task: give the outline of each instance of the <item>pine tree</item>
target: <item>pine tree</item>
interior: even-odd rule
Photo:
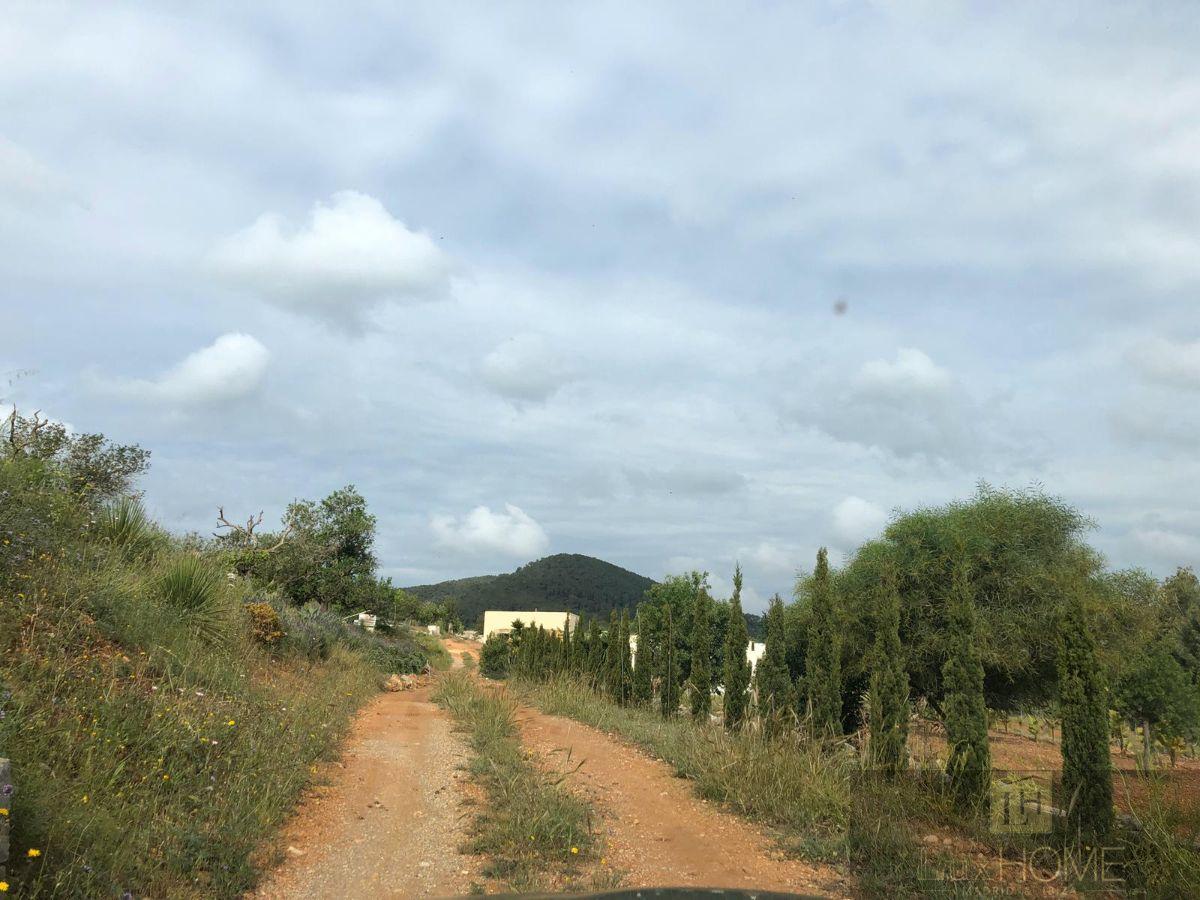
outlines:
[[[945,725],[949,750],[947,772],[955,799],[961,808],[986,811],[989,801],[991,771],[984,686],[984,672],[978,648],[973,595],[964,567],[955,567],[951,592],[947,603],[948,655],[943,666]]]
[[[894,575],[887,572],[880,586],[880,595],[877,600],[875,632],[870,683],[870,745],[873,764],[885,777],[896,777],[907,765],[906,743],[909,717],[909,681],[904,665],[899,633],[900,621],[900,599]]]
[[[646,705],[651,701],[653,692],[653,675],[655,640],[648,627],[648,616],[639,608],[636,619],[637,639],[637,650],[634,660],[632,692],[632,701],[635,705],[642,706]]]
[[[842,709],[840,659],[840,633],[829,571],[826,547],[818,551],[817,561],[811,584],[811,603],[807,654],[805,667],[808,696],[814,733],[818,735],[839,735],[842,730],[841,715]]]
[[[746,717],[751,670],[747,655],[749,636],[741,604],[741,593],[743,581],[740,565],[736,565],[733,582],[734,591],[730,602],[729,617],[724,650],[723,684],[724,688],[724,723],[727,730],[739,729]]]
[[[691,655],[691,671],[689,679],[691,715],[698,721],[707,721],[711,710],[711,624],[707,591],[698,585],[694,598]]]
[[[779,734],[795,706],[795,691],[787,664],[787,640],[784,608],[782,598],[777,594],[771,598],[766,619],[766,646],[762,657],[757,664],[754,677],[757,694],[758,712],[764,723],[764,727],[768,734]]]
[[[660,711],[664,718],[671,718],[677,713],[679,705],[678,663],[672,611],[670,605],[664,605],[665,617],[660,655]]]
[[[1108,740],[1109,732],[1106,692],[1093,640],[1080,596],[1073,591],[1065,603],[1058,639],[1058,656],[1059,698],[1062,720],[1061,736],[1063,806],[1066,810],[1066,826],[1070,836],[1092,846],[1100,845],[1114,826],[1112,771]]]

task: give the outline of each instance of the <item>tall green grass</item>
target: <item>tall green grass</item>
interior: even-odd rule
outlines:
[[[596,839],[590,827],[591,815],[588,805],[563,787],[564,773],[544,773],[520,745],[515,717],[516,704],[504,691],[485,688],[464,671],[442,674],[433,698],[447,709],[465,731],[473,753],[469,769],[487,793],[487,802],[474,824],[470,852],[484,854],[490,862],[485,874],[502,880],[514,891],[536,890],[561,881],[582,862],[595,857]]]

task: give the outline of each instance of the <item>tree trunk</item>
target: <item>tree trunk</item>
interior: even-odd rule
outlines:
[[[1144,720],[1143,725],[1143,763],[1146,774],[1150,772],[1152,767],[1152,742],[1151,727],[1148,720]]]

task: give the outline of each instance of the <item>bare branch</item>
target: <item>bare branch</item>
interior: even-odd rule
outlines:
[[[223,506],[218,506],[217,530],[228,529],[228,534],[220,535],[214,532],[214,536],[232,537],[237,536],[240,542],[249,547],[257,549],[259,537],[254,531],[263,523],[264,513],[261,509],[257,516],[251,514],[244,526],[232,523],[226,517]],[[292,531],[292,527],[289,523],[280,536],[278,543],[262,552],[270,553],[282,546]]]

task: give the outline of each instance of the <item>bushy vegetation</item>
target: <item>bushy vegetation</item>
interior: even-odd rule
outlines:
[[[638,658],[630,690],[615,666],[627,637],[615,615],[605,630],[595,621],[564,658],[557,634],[536,631],[513,636],[511,671],[546,708],[618,730],[670,760],[708,795],[769,824],[826,835],[819,844],[853,862],[863,880],[882,891],[913,890],[930,855],[913,846],[914,833],[956,834],[964,846],[987,847],[996,857],[1020,851],[1022,839],[995,825],[989,810],[1006,791],[1007,772],[994,773],[989,726],[994,722],[1008,730],[1016,711],[1024,710],[1018,725],[1032,740],[1057,742],[1063,759],[1054,797],[1062,808],[1048,837],[1065,851],[1112,840],[1123,855],[1122,877],[1139,884],[1185,883],[1195,875],[1194,828],[1184,809],[1155,796],[1138,798],[1136,818],[1115,822],[1109,737],[1135,727],[1148,771],[1157,745],[1174,759],[1198,737],[1200,585],[1188,569],[1160,584],[1141,571],[1108,572],[1082,538],[1087,522],[1059,501],[1036,492],[1005,492],[983,487],[972,500],[896,517],[879,540],[866,543],[839,572],[830,569],[822,551],[813,574],[799,577],[792,605],[773,597],[766,617],[767,645],[748,690],[728,663],[729,639],[745,648],[745,638],[728,624],[738,604],[712,599],[704,572],[670,577],[649,589],[637,610]],[[846,780],[849,800],[825,806],[819,823],[804,810],[813,789],[754,761],[786,758],[795,766]],[[946,756],[911,765],[906,744],[914,714],[946,734]],[[708,727],[706,688],[722,693],[726,729]],[[785,811],[761,799],[784,782],[799,808]],[[712,641],[705,626],[710,620],[722,637]],[[683,706],[695,713],[691,723],[679,715]],[[747,794],[734,782],[744,775]],[[900,881],[886,874],[894,863]]]
[[[515,719],[516,703],[502,690],[487,689],[463,672],[452,672],[441,678],[433,698],[448,709],[465,732],[474,755],[469,769],[487,793],[487,803],[475,820],[469,852],[485,854],[489,862],[485,874],[499,879],[516,892],[544,888],[550,879],[558,880],[576,871],[580,863],[593,859],[597,841],[590,828],[591,814],[587,804],[562,785],[563,773],[545,773],[521,746]]]
[[[237,896],[253,885],[258,873],[255,852],[289,814],[319,760],[333,753],[355,709],[378,690],[383,674],[424,667],[427,656],[408,635],[364,633],[315,600],[298,609],[271,580],[239,576],[230,564],[240,548],[171,536],[150,521],[133,492],[133,482],[149,456],[138,448],[113,446],[98,435],[73,436],[39,419],[12,416],[0,441],[0,754],[12,759],[17,788],[7,801],[15,859],[7,878],[13,892],[33,896]]]

